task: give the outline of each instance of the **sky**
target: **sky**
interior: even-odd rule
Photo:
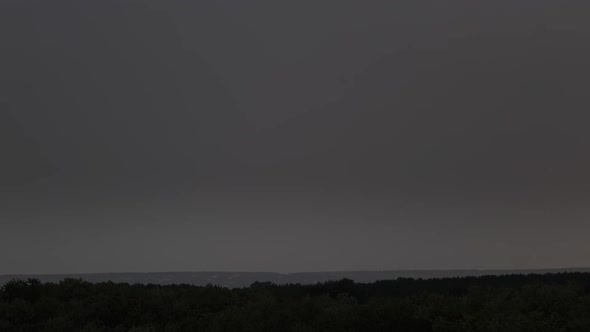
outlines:
[[[411,269],[516,269],[590,266],[590,130],[590,19],[590,2],[582,0],[409,1],[295,0],[166,0],[3,0],[0,9],[0,274],[183,271],[265,271],[282,272]]]

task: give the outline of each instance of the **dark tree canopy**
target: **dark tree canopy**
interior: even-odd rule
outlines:
[[[297,284],[277,285],[267,282],[256,282],[247,288],[231,289],[215,286],[133,284],[107,282],[95,284],[78,279],[66,279],[58,283],[42,283],[35,279],[10,281],[0,289],[0,331],[268,331],[532,331],[590,331],[590,273],[561,273],[559,274],[468,277],[420,280],[404,278],[360,284],[348,279],[306,286]]]

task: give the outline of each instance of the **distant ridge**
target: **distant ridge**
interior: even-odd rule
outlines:
[[[571,272],[579,272],[590,273],[590,268],[557,268],[553,269],[492,270],[465,269],[461,270],[396,270],[374,271],[346,271],[324,272],[277,273],[269,272],[157,272],[135,273],[100,273],[78,274],[33,274],[11,275],[0,275],[0,286],[12,279],[21,279],[36,278],[44,282],[58,282],[66,278],[79,278],[94,283],[111,281],[117,283],[165,284],[188,284],[202,286],[209,284],[231,288],[247,287],[256,282],[271,282],[277,284],[297,283],[304,284],[312,284],[346,278],[362,283],[367,283],[379,280],[387,280],[401,278],[420,278],[425,279],[490,275],[523,274],[537,274]]]

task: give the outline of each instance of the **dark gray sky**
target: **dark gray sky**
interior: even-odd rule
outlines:
[[[377,269],[519,268],[590,266],[590,130],[590,4],[587,0],[401,1],[303,0],[294,1],[250,0],[157,1],[153,0],[3,0],[0,5],[0,273],[39,273],[205,270],[306,271]]]

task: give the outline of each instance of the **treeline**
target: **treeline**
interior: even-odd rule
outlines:
[[[313,285],[276,285],[269,283],[254,283],[249,288],[229,289],[215,286],[118,284],[110,282],[93,284],[79,279],[67,279],[59,283],[43,283],[35,279],[10,281],[0,289],[0,331],[186,331],[445,331],[496,331],[500,332],[521,331],[541,332],[546,331],[590,331],[590,273],[561,273],[559,274],[490,276],[419,280],[401,278],[367,284],[359,284],[347,279]]]

